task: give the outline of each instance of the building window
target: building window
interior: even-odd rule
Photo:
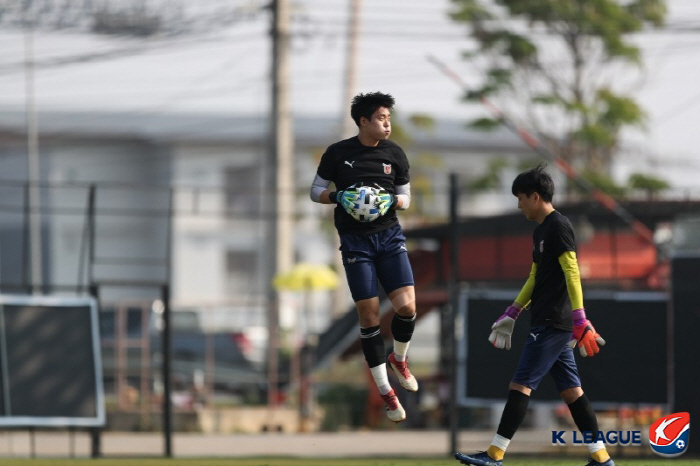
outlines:
[[[232,294],[242,295],[245,294],[258,294],[262,292],[260,285],[259,270],[260,269],[257,251],[233,250],[229,250],[226,257],[227,283],[228,288]]]
[[[260,178],[260,168],[257,166],[246,166],[242,167],[229,167],[225,169],[226,208],[228,213],[243,216],[256,217],[259,213],[261,202],[261,191],[259,182]]]

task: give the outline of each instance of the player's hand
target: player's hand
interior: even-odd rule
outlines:
[[[514,327],[515,321],[518,317],[521,311],[522,310],[510,305],[506,310],[503,315],[500,316],[491,327],[492,330],[488,339],[496,348],[509,350],[511,347],[511,337]]]
[[[329,193],[328,196],[330,202],[334,204],[338,204],[340,199],[341,199],[344,192],[343,190],[337,190],[339,191],[334,191]]]
[[[394,194],[390,193],[375,183],[375,186],[379,189],[377,207],[380,211],[380,215],[383,216],[387,214],[392,207],[396,206],[398,201],[398,197]]]
[[[333,203],[337,204],[344,208],[345,212],[350,212],[354,208],[355,202],[357,199],[358,192],[354,185],[345,190],[341,190],[334,192],[329,193],[329,200]]]
[[[596,331],[592,324],[587,318],[583,309],[578,309],[573,311],[574,323],[574,328],[571,341],[568,343],[571,348],[578,347],[581,355],[584,357],[591,357],[600,352],[600,347],[605,345],[605,341]]]

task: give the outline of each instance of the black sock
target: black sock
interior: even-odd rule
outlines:
[[[570,404],[568,406],[577,427],[581,433],[590,432],[595,436],[599,430],[596,414],[585,394],[582,394],[577,400]]]
[[[384,343],[381,335],[379,326],[372,326],[374,327],[362,328],[360,329],[361,337],[361,344],[364,355],[369,367],[372,368],[384,363]]]
[[[510,390],[507,402],[504,408],[498,428],[497,434],[508,439],[512,439],[527,413],[527,409],[530,397],[517,390]]]
[[[410,317],[403,317],[396,313],[395,312],[391,324],[391,331],[394,339],[399,342],[406,342],[410,341],[415,327],[416,314]]]

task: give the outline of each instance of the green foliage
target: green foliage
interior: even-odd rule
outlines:
[[[533,158],[519,161],[517,165],[517,171],[522,172],[530,169],[537,166],[541,163],[547,163],[548,161],[540,157],[535,157]]]
[[[409,118],[409,122],[415,127],[429,132],[434,130],[436,124],[434,118],[428,115],[422,114],[412,114]]]
[[[474,179],[468,182],[467,187],[470,191],[477,192],[492,190],[500,187],[500,175],[503,169],[509,165],[507,160],[501,158],[497,158],[489,161],[486,173],[482,176]]]
[[[626,187],[618,185],[609,175],[591,170],[586,170],[582,173],[582,177],[594,186],[610,196],[617,197],[623,197],[626,192]]]
[[[347,385],[338,384],[330,386],[320,393],[317,400],[319,404],[323,407],[325,414],[321,426],[321,430],[326,431],[336,431],[341,429],[354,428],[358,428],[364,425],[367,399],[367,390],[365,386],[359,388]]]
[[[649,197],[652,197],[662,191],[670,188],[670,184],[665,180],[651,176],[639,173],[633,173],[628,180],[628,188],[635,190],[641,190],[646,191]]]
[[[473,87],[465,96],[467,101],[488,97],[499,97],[528,107],[533,128],[552,144],[555,151],[569,162],[606,174],[618,142],[619,132],[626,127],[643,127],[644,112],[631,97],[614,90],[622,67],[632,68],[641,65],[640,51],[630,37],[648,27],[661,27],[666,13],[665,0],[576,0],[566,1],[544,0],[452,0],[453,9],[450,15],[454,21],[468,25],[475,46],[463,56],[483,69],[481,83]],[[482,118],[473,122],[471,127],[490,130],[497,121]],[[552,50],[557,50],[556,67],[551,64]],[[552,117],[560,124],[552,125]]]
[[[411,157],[411,188],[413,196],[410,209],[401,213],[402,218],[419,219],[423,220],[435,217],[435,211],[433,207],[434,197],[434,186],[435,172],[443,172],[443,158],[433,153],[414,153],[412,134],[418,130],[429,134],[435,130],[436,123],[434,118],[425,114],[411,114],[408,118],[408,125],[401,125],[396,119],[392,124],[392,139],[401,145],[407,153],[415,154]]]
[[[638,125],[642,123],[644,115],[642,110],[632,98],[626,96],[618,95],[607,89],[600,89],[597,94],[597,102],[598,107],[597,112],[599,124],[613,131],[617,130],[624,125]]]
[[[478,118],[471,121],[468,126],[472,128],[484,131],[490,131],[495,130],[501,125],[500,120],[489,118]]]

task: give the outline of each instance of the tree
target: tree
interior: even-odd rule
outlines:
[[[631,70],[639,69],[642,65],[639,48],[632,42],[630,36],[648,26],[661,27],[666,11],[664,0],[452,0],[454,7],[451,16],[453,20],[468,25],[474,48],[465,53],[465,58],[480,68],[479,82],[464,98],[477,101],[481,96],[508,102],[509,112],[514,119],[525,120],[523,126],[532,129],[552,151],[577,168],[608,176],[621,129],[625,127],[644,127],[644,113],[631,96],[621,92],[630,82]],[[472,122],[472,126],[486,130],[499,122],[489,118],[478,118]]]
[[[670,186],[668,182],[662,179],[655,177],[639,173],[633,173],[628,180],[628,186],[633,190],[639,190],[644,191],[649,199],[652,199],[660,192],[670,188]]]

